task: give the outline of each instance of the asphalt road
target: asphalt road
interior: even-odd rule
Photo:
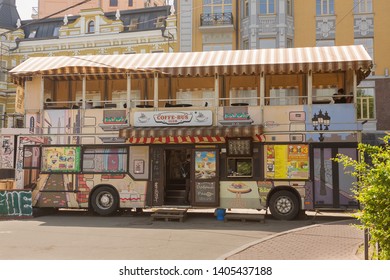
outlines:
[[[217,220],[212,211],[196,212],[189,212],[185,222],[157,220],[153,222],[150,217],[151,212],[145,212],[141,214],[127,213],[120,215],[108,217],[95,216],[88,212],[72,211],[58,211],[60,212],[24,219],[0,220],[0,259],[5,260],[214,260],[240,247],[271,235],[285,231],[309,225],[313,223],[325,223],[348,218],[347,214],[333,215],[327,215],[309,216],[305,219],[290,221],[280,221],[267,216],[266,223],[233,221],[225,222]]]

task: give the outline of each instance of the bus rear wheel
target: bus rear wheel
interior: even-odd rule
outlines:
[[[283,190],[275,193],[271,196],[269,206],[272,216],[278,219],[283,220],[292,220],[298,216],[299,210],[299,202],[297,197],[290,191]]]
[[[113,189],[109,187],[105,186],[103,186],[94,191],[91,198],[91,205],[93,209],[97,214],[102,215],[110,215],[117,211],[119,202],[119,198],[117,192]]]

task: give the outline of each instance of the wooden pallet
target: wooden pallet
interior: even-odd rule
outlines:
[[[263,214],[251,214],[233,213],[226,213],[224,217],[224,222],[226,222],[229,220],[240,220],[241,222],[245,222],[248,220],[254,221],[258,221],[261,223],[265,223],[265,215]]]
[[[178,220],[181,222],[183,222],[186,217],[187,211],[187,209],[158,209],[151,215],[152,221],[156,220],[157,219],[164,219],[165,221],[174,220]]]

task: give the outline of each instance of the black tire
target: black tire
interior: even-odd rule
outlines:
[[[118,210],[119,204],[119,198],[118,194],[115,190],[110,187],[104,186],[102,186],[95,190],[92,195],[91,200],[91,205],[93,209],[97,214],[105,216],[106,215],[110,215],[114,213]]]
[[[283,190],[275,193],[271,196],[269,206],[272,216],[280,220],[292,220],[296,218],[299,213],[299,202],[297,197],[290,191]]]

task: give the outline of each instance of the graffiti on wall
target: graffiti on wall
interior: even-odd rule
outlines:
[[[14,141],[12,136],[2,136],[1,140],[0,153],[0,168],[6,168],[4,169],[10,168],[14,168]]]
[[[31,192],[27,191],[0,191],[0,216],[32,216],[32,196]]]

